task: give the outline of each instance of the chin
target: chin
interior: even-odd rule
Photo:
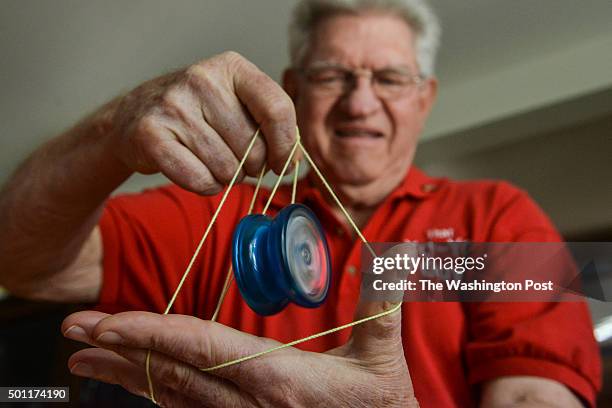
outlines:
[[[353,162],[346,163],[341,161],[336,161],[329,167],[333,175],[333,179],[338,182],[346,184],[357,185],[365,185],[374,182],[381,177],[382,172],[374,166],[369,166],[357,165]]]

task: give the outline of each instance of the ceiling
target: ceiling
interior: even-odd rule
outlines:
[[[612,0],[590,0],[586,2],[571,0],[462,0],[429,0],[439,14],[443,25],[443,44],[440,51],[438,74],[443,82],[452,83],[468,79],[493,70],[497,70],[508,65],[518,64],[527,59],[536,58],[542,54],[548,54],[597,37],[609,35],[612,31]]]
[[[293,1],[279,0],[240,1],[236,0],[213,1],[191,0],[170,1],[158,0],[105,1],[57,0],[4,0],[0,17],[0,132],[0,182],[21,158],[44,140],[61,131],[103,102],[148,78],[225,50],[236,50],[250,59],[276,79],[287,61],[285,28]],[[572,0],[468,0],[431,0],[443,20],[444,32],[438,72],[443,89],[452,89],[485,75],[597,40],[612,38],[612,0],[594,0],[579,2]],[[446,124],[439,134],[467,124],[445,120],[447,109],[434,122]],[[472,121],[482,121],[495,115],[488,113]],[[517,86],[509,82],[508,88]]]

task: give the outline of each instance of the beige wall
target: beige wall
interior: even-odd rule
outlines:
[[[477,178],[496,178],[508,180],[527,190],[532,196],[547,212],[561,231],[566,234],[577,234],[592,230],[612,229],[612,116],[604,116],[585,123],[579,124],[552,132],[525,138],[455,157],[450,157],[440,160],[436,158],[436,151],[424,144],[422,157],[417,151],[417,162],[427,171],[436,175],[444,175],[462,179]],[[495,134],[491,134],[490,138],[495,138]]]

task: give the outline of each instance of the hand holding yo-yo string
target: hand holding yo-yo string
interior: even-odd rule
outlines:
[[[69,362],[72,373],[122,385],[134,393],[171,405],[240,406],[397,406],[417,405],[403,352],[401,326],[400,303],[392,307],[384,302],[359,304],[356,321],[286,344],[246,334],[211,321],[203,321],[194,317],[167,314],[180,288],[180,283],[164,315],[142,312],[127,312],[112,316],[97,312],[80,312],[68,317],[63,324],[65,336],[99,347],[76,353]],[[275,285],[260,287],[261,292],[242,291],[252,286],[253,282],[240,288],[252,308],[265,314],[277,313],[286,303],[285,294],[298,304],[314,307],[324,299],[329,279],[329,262],[325,248],[303,247],[307,243],[324,242],[315,217],[306,207],[297,204],[287,207],[271,222],[263,216],[243,219],[234,237],[237,243],[243,242],[248,247],[268,248],[263,252],[281,252],[286,265],[264,280],[289,280],[288,292],[282,290],[274,296],[268,296]],[[290,346],[352,326],[356,327],[348,343],[326,353],[303,352]],[[240,244],[234,247],[234,264],[238,270],[243,269],[244,277],[271,267],[269,262],[255,263],[251,267],[241,266]],[[251,234],[268,236],[265,242],[248,238]],[[327,284],[309,273],[312,268],[317,269]],[[144,367],[148,381],[135,378]],[[313,253],[326,258],[313,263]],[[287,161],[277,181],[277,185],[286,169]]]
[[[88,311],[76,313],[66,318],[62,326],[65,336],[97,347],[79,351],[70,358],[69,367],[74,374],[120,385],[135,394],[149,397],[149,390],[144,373],[147,350],[152,348],[151,372],[156,385],[156,401],[163,406],[219,406],[254,407],[266,406],[335,407],[405,407],[418,406],[414,396],[409,371],[404,357],[401,335],[401,313],[396,312],[354,327],[350,340],[344,345],[324,353],[305,352],[294,348],[288,348],[231,366],[205,372],[201,369],[269,349],[279,344],[275,341],[246,334],[220,324],[182,315],[162,315],[144,312],[125,312],[114,315]],[[389,309],[390,305],[380,302],[359,304],[355,319],[367,317]]]
[[[279,173],[295,141],[296,118],[292,101],[282,88],[253,64],[235,52],[226,52],[177,71],[146,82],[111,104],[111,127],[118,158],[132,171],[148,174],[161,172],[181,187],[202,194],[215,194],[229,183],[256,129],[260,128],[265,141],[257,138],[244,166],[247,175],[256,176],[266,160],[270,168]]]

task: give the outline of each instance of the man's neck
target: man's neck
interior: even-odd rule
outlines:
[[[332,185],[333,190],[357,226],[361,229],[365,226],[372,215],[378,207],[386,198],[402,181],[406,174],[406,170],[366,184],[359,185],[337,182]],[[318,178],[313,177],[312,180],[324,194],[323,194],[326,199],[331,205],[332,210],[337,219],[341,221],[353,234],[354,232],[348,221],[342,211],[328,193]]]

